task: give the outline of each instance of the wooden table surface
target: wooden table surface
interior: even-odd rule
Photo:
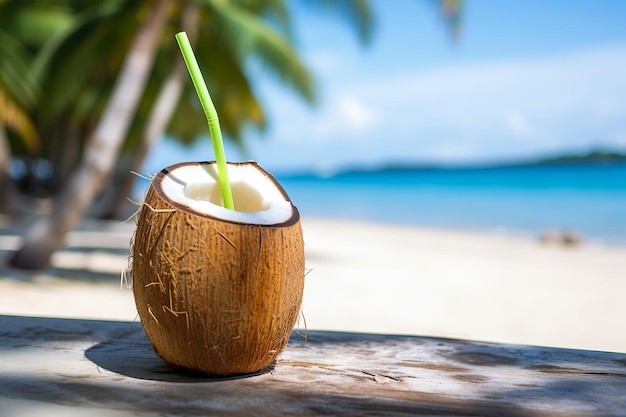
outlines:
[[[288,346],[271,368],[255,375],[232,378],[214,378],[181,374],[167,367],[153,352],[138,322],[117,322],[71,319],[7,316],[0,315],[0,416],[45,416],[208,415],[231,416],[330,415],[403,416],[407,415],[450,416],[626,416],[626,354],[486,343],[436,338],[310,331],[306,342],[294,333]]]

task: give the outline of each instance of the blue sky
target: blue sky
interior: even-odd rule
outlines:
[[[437,163],[447,165],[503,161],[571,151],[576,152],[600,148],[626,151],[626,1],[526,0],[495,1],[467,0],[464,4],[460,42],[452,43],[433,0],[375,0],[376,26],[372,41],[366,47],[360,44],[352,30],[339,19],[303,10],[296,13],[298,49],[317,77],[319,98],[316,106],[310,107],[261,69],[254,69],[256,88],[266,106],[270,122],[269,128],[262,136],[253,132],[247,137],[248,154],[242,155],[228,144],[226,150],[229,161],[255,159],[265,168],[277,173],[308,170],[330,172],[348,167],[375,167],[393,163]],[[182,149],[166,140],[154,149],[145,166],[146,171],[155,171],[180,160],[214,159],[210,142],[202,141],[190,149]]]

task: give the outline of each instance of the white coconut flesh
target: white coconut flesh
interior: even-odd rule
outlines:
[[[235,210],[223,208],[221,189],[217,180],[218,176],[216,164],[197,164],[181,165],[170,170],[161,181],[161,188],[165,195],[174,202],[184,205],[197,212],[230,221],[252,224],[267,225],[284,223],[293,216],[293,206],[274,181],[254,163],[244,164],[228,164],[228,174],[232,191]]]

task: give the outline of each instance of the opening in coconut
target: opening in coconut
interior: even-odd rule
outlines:
[[[226,220],[243,223],[265,225],[285,223],[293,217],[293,207],[287,196],[275,179],[253,162],[245,163],[228,163],[228,170],[235,208],[235,210],[230,210],[223,207],[222,196],[218,181],[217,166],[213,163],[185,163],[173,166],[167,169],[161,181],[161,188],[165,197],[196,212]]]

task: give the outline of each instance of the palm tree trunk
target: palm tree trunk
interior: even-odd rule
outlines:
[[[173,67],[164,82],[151,110],[140,145],[128,162],[124,163],[123,176],[112,182],[112,191],[107,193],[110,197],[103,202],[106,207],[100,210],[101,217],[109,219],[125,217],[124,210],[128,202],[127,198],[131,195],[133,186],[136,180],[135,175],[129,175],[128,171],[139,171],[149,151],[162,136],[174,113],[182,92],[187,71],[183,60],[179,59],[174,62]],[[194,44],[197,37],[197,6],[194,1],[188,0],[185,4],[182,19],[182,28],[187,32],[190,43]]]
[[[163,134],[173,114],[180,97],[182,90],[186,69],[182,60],[177,60],[174,65],[173,69],[168,76],[159,94],[151,112],[141,143],[139,147],[130,159],[130,163],[126,163],[126,168],[123,168],[124,174],[121,180],[114,181],[115,190],[108,194],[114,197],[108,201],[109,208],[103,211],[103,218],[118,218],[121,214],[127,201],[127,197],[131,194],[133,185],[136,178],[126,172],[132,170],[137,171],[141,166],[149,151],[157,141]]]
[[[84,155],[78,167],[56,200],[52,214],[37,221],[27,230],[23,239],[23,247],[11,258],[11,263],[14,267],[26,269],[39,269],[48,265],[52,254],[63,246],[67,233],[78,225],[112,169],[144,88],[153,64],[157,46],[167,14],[167,10],[171,0],[156,0],[147,20],[139,29],[132,43],[113,90],[107,106],[85,150]]]
[[[18,208],[18,197],[17,189],[13,180],[9,175],[9,171],[11,160],[11,150],[9,146],[7,135],[3,124],[0,121],[0,213],[5,213],[12,214],[16,212]]]

